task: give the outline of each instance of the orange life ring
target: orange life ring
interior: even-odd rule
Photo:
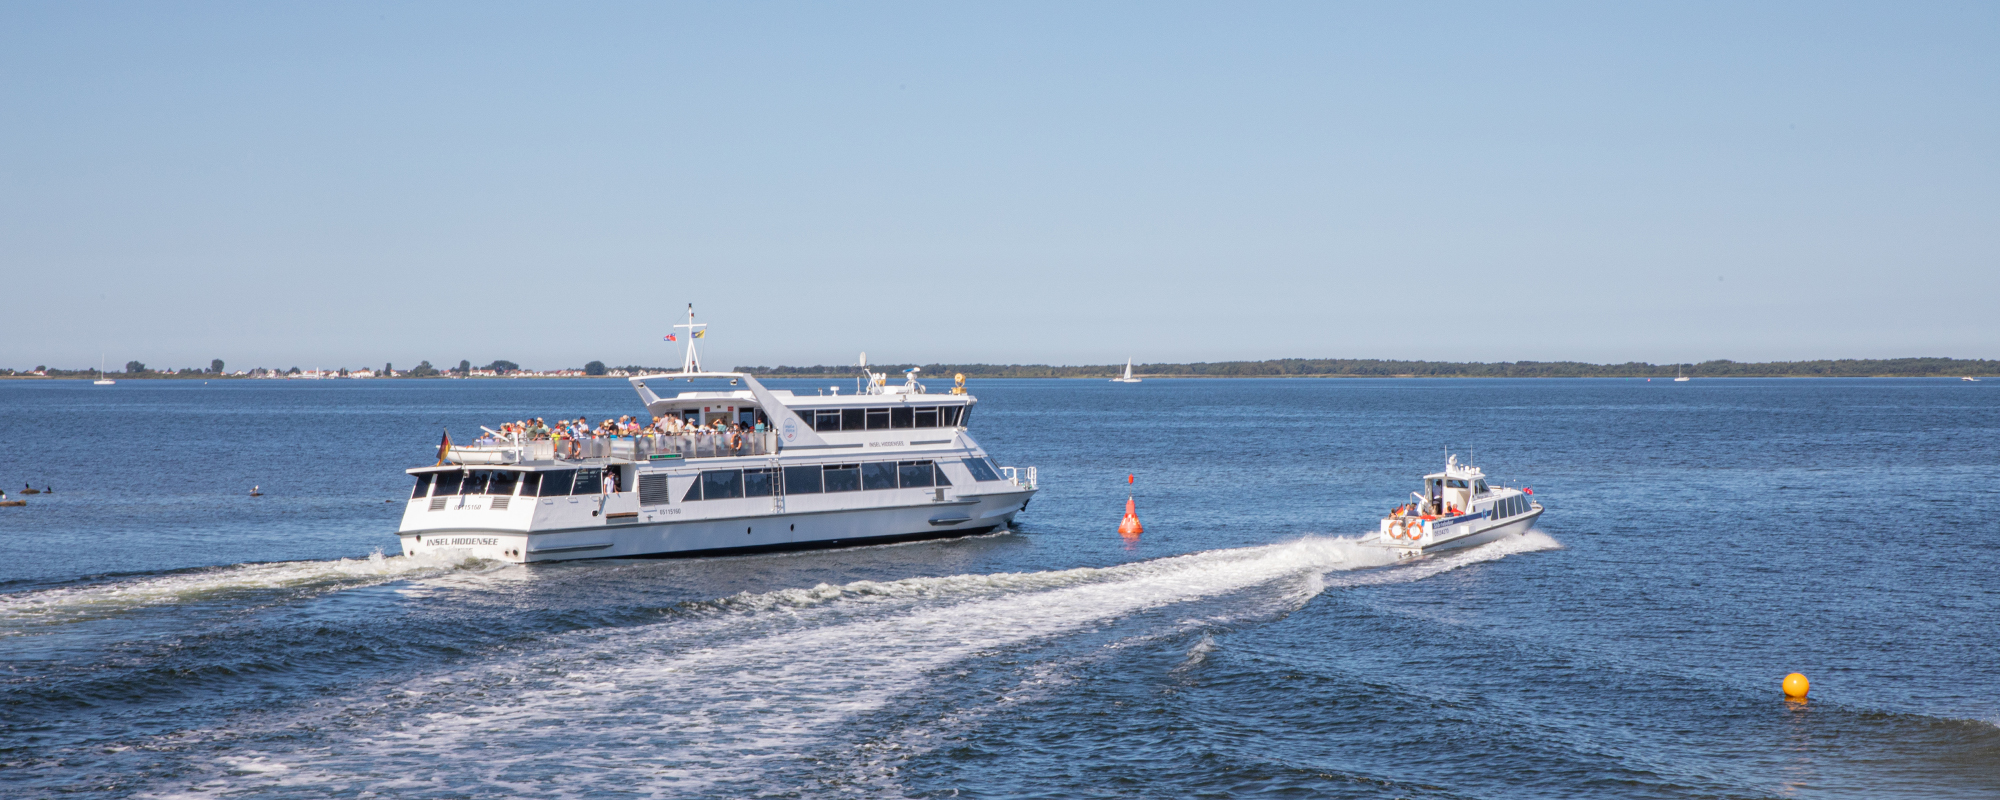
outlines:
[[[741,442],[742,438],[740,432],[733,432],[729,434],[729,448],[733,451],[740,449]]]

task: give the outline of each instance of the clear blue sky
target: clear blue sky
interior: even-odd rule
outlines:
[[[678,362],[661,337],[688,301],[712,324],[708,365],[847,363],[862,349],[879,361],[1096,363],[1318,357],[1675,362],[1929,355],[2000,358],[2000,4],[1351,3],[462,4],[9,2],[0,19],[0,366],[120,364],[305,367],[513,360],[528,366]]]

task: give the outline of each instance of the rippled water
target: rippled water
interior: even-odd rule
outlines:
[[[629,414],[637,404],[623,382],[0,382],[0,487],[53,486],[0,519],[0,795],[84,797],[1190,797],[2000,797],[2000,582],[1999,396],[1989,384],[1918,381],[1276,381],[985,381],[973,430],[1004,464],[1039,465],[1044,487],[1015,532],[956,541],[738,558],[517,566],[370,555],[390,550],[406,478],[448,424],[460,439],[501,418]],[[1462,553],[1400,564],[1353,542],[1451,448],[1535,493],[1549,509],[1537,533]],[[1115,535],[1130,473],[1148,532],[1135,544]],[[1777,681],[1796,669],[1814,680],[1809,703],[1782,700]]]

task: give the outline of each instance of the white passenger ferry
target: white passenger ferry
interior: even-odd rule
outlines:
[[[1424,490],[1412,493],[1416,502],[1398,508],[1381,520],[1378,538],[1369,543],[1395,549],[1406,558],[1440,551],[1464,548],[1527,532],[1543,512],[1543,507],[1533,500],[1532,491],[1488,485],[1484,472],[1475,466],[1459,464],[1455,456],[1449,456],[1445,471],[1424,476]]]
[[[493,560],[531,562],[589,558],[689,556],[867,544],[962,536],[1007,529],[1038,489],[1035,467],[998,467],[966,431],[977,399],[964,391],[962,375],[950,393],[931,394],[911,370],[902,385],[891,385],[882,373],[868,373],[861,394],[802,395],[767,388],[748,373],[700,371],[692,346],[698,326],[689,314],[689,346],[683,372],[629,377],[650,415],[679,417],[693,424],[741,423],[753,429],[743,433],[690,433],[563,441],[515,441],[448,450],[437,465],[409,469],[416,482],[399,531],[405,554],[453,549]],[[718,384],[717,390],[695,390],[702,383]]]

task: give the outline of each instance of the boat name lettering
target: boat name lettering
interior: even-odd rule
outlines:
[[[870,442],[867,446],[874,447],[891,447],[904,446],[905,443],[900,441],[886,441],[882,442]]]
[[[489,546],[498,544],[498,537],[435,537],[424,540],[426,544],[432,546]]]

